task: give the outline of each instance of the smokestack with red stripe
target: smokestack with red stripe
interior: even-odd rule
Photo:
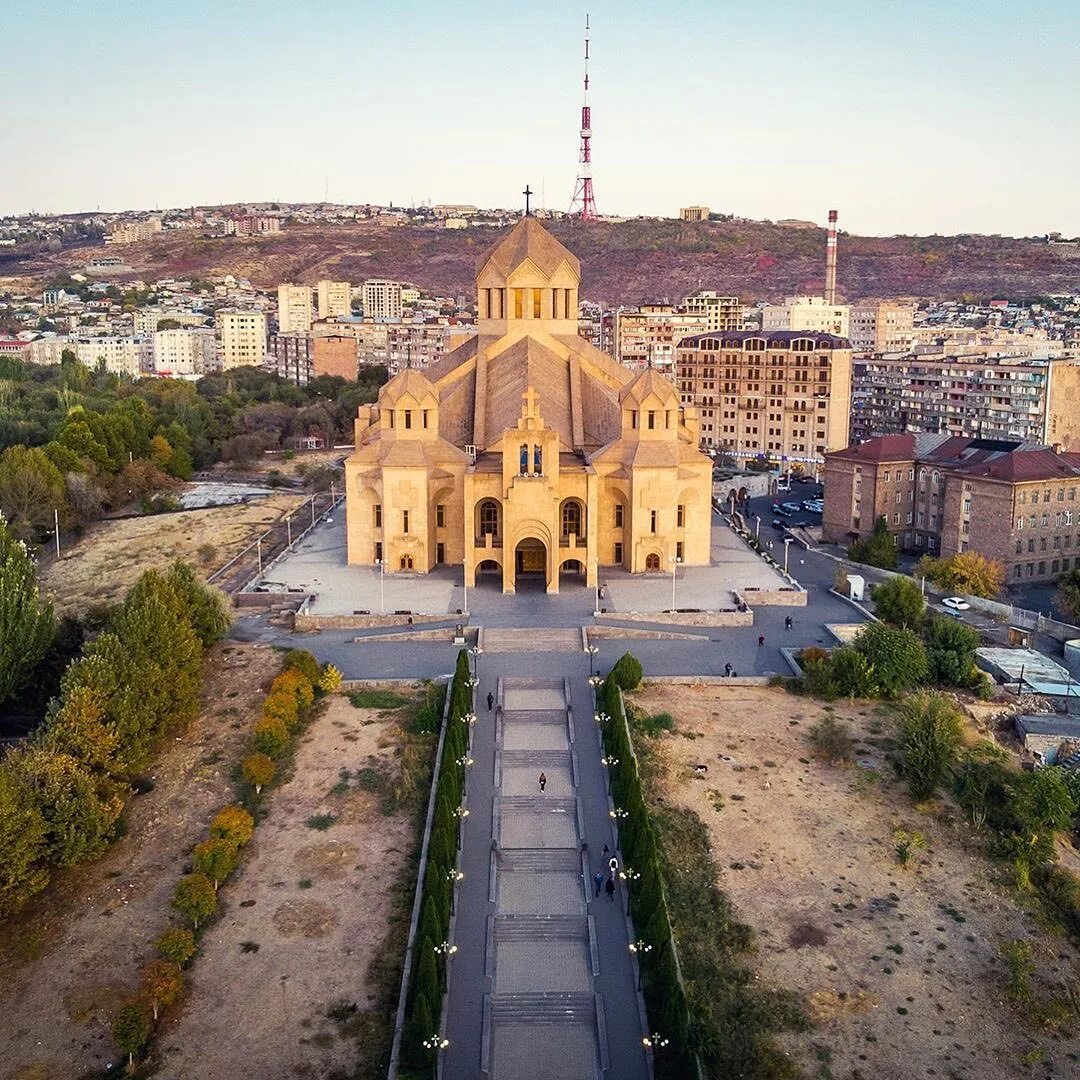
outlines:
[[[837,230],[838,210],[829,210],[828,215],[826,269],[824,297],[827,304],[832,305],[836,303],[837,236]]]

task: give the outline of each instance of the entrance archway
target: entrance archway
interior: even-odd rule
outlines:
[[[559,568],[560,583],[568,583],[584,585],[586,580],[586,569],[584,564],[578,559],[569,558],[564,560]]]
[[[646,556],[645,567],[646,571],[660,571],[660,556],[655,553],[651,553]]]
[[[547,547],[540,539],[529,537],[519,542],[515,550],[515,591],[521,591],[523,587],[532,590],[546,590],[547,582]]]

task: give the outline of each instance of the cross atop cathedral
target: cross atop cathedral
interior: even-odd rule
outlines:
[[[530,205],[529,201],[534,192],[532,192],[528,184],[522,193],[525,197],[525,216],[530,216]]]
[[[528,419],[533,419],[537,417],[537,401],[538,395],[535,389],[530,385],[526,391],[521,395],[524,403],[523,414],[523,418]]]

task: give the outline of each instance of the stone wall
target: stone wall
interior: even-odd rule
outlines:
[[[634,621],[670,625],[701,626],[705,627],[718,626],[753,626],[753,611],[742,612],[731,610],[726,611],[673,613],[668,612],[650,613],[624,612],[605,612],[595,617],[599,623],[615,621]]]
[[[295,631],[300,632],[341,629],[361,629],[375,627],[401,627],[438,622],[453,622],[454,615],[419,615],[405,616],[398,614],[376,615],[323,615],[298,612],[295,618]]]

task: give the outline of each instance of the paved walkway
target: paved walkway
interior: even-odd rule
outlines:
[[[459,888],[454,936],[458,949],[451,966],[445,1035],[451,1041],[441,1062],[444,1080],[591,1080],[604,1076],[621,1080],[645,1080],[649,1073],[641,1041],[643,1032],[628,939],[624,895],[595,897],[590,878],[606,861],[602,848],[614,845],[586,658],[579,652],[485,652],[480,661],[479,718],[474,730],[461,865],[465,876]],[[486,710],[487,693],[495,695],[495,709]],[[537,782],[542,771],[547,779],[543,792]]]

